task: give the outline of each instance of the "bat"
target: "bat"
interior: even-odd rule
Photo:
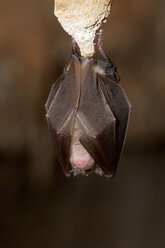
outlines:
[[[49,96],[45,105],[46,111],[46,116],[48,124],[60,164],[66,176],[75,176],[80,174],[87,175],[92,172],[111,178],[115,173],[123,149],[130,115],[131,106],[127,97],[123,89],[119,83],[120,79],[115,65],[107,55],[103,49],[102,42],[102,30],[100,30],[97,43],[99,52],[104,57],[105,61],[95,60],[92,58],[88,58],[81,56],[77,43],[72,39],[72,55],[70,63],[64,68],[64,72],[56,82],[52,86]]]

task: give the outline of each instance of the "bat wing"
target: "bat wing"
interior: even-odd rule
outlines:
[[[122,87],[117,83],[116,83],[107,77],[98,75],[99,84],[101,85],[102,91],[110,108],[112,111],[116,119],[116,164],[118,163],[123,147],[126,135],[129,119],[131,108],[131,106],[127,97]]]
[[[48,111],[55,95],[62,82],[63,82],[65,77],[64,75],[65,74],[61,75],[59,79],[52,85],[48,98],[45,104],[45,108],[47,112]]]
[[[98,165],[104,172],[107,176],[111,177],[113,174],[116,167],[115,162],[115,150],[116,146],[115,141],[116,140],[115,125],[116,120],[112,112],[107,103],[98,83],[96,76],[93,71],[93,60],[90,60],[88,64],[84,68],[82,81],[81,96],[79,104],[79,108],[76,115],[76,120],[81,134],[80,138],[80,142],[85,148]]]
[[[70,64],[65,71],[63,76],[59,78],[55,84],[53,85],[45,107],[46,107],[47,113],[46,115],[48,123],[59,160],[65,174],[68,176],[70,175],[71,167],[69,160],[72,131],[72,128],[76,111],[77,110],[80,92],[80,65],[78,59],[74,56],[73,56]]]

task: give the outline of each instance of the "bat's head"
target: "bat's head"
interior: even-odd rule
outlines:
[[[103,175],[104,173],[97,165],[94,160],[85,148],[80,142],[81,131],[80,130],[77,125],[76,121],[75,121],[72,133],[72,139],[70,153],[70,162],[72,167],[71,172],[70,170],[71,175],[75,176],[83,174],[83,175],[87,175],[90,173],[91,173],[95,172],[96,174]]]

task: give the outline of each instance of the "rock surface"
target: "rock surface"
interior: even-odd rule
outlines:
[[[86,57],[91,57],[94,53],[94,40],[96,32],[101,25],[103,21],[105,22],[110,12],[112,0],[55,0],[55,15],[58,19],[65,31],[74,38],[77,42],[80,48],[82,55]]]

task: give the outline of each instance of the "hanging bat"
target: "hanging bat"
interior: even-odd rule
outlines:
[[[117,68],[103,50],[102,43],[102,31],[100,31],[98,41],[98,50],[105,59],[105,62],[87,58],[80,55],[77,44],[73,39],[72,46],[72,57],[69,65],[64,68],[64,74],[53,84],[45,106],[46,110],[46,116],[57,155],[60,163],[66,176],[82,174],[87,175],[92,172],[108,177],[112,177],[115,173],[125,140],[131,107],[122,87],[119,84],[120,78],[117,72]]]

